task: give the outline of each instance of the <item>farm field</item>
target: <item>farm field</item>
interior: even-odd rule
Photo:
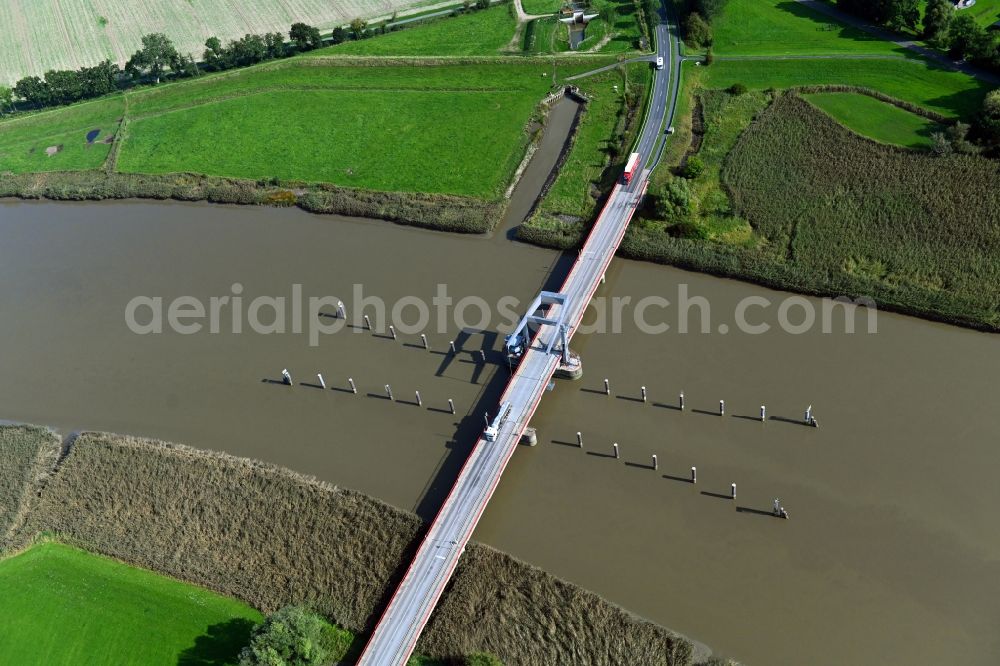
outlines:
[[[884,143],[913,148],[928,148],[931,144],[931,134],[943,130],[942,126],[928,119],[866,95],[854,93],[825,92],[804,95],[805,99],[827,113],[836,120],[859,134]]]
[[[43,543],[0,563],[0,621],[5,629],[0,634],[0,651],[6,663],[27,664],[153,664],[204,663],[220,664],[233,663],[261,615],[245,604],[187,584],[56,543]]]
[[[906,50],[858,29],[842,24],[793,0],[730,0],[713,23],[714,38],[713,49],[717,55],[800,55],[823,54],[904,54]]]
[[[358,17],[368,18],[429,4],[429,0],[247,0],[236,4],[222,0],[151,0],[140,3],[115,0],[10,0],[0,4],[0,25],[10,26],[10,33],[0,46],[0,84],[10,83],[26,75],[40,75],[48,69],[73,69],[107,59],[123,64],[138,47],[142,34],[162,31],[171,38],[181,53],[191,53],[200,58],[206,38],[215,36],[225,41],[251,33],[278,31],[286,33],[293,22],[301,21],[324,28],[345,24]]]
[[[484,55],[497,54],[510,43],[516,28],[516,21],[511,14],[509,5],[502,5],[483,10],[472,11],[459,16],[434,19],[426,25],[409,25],[397,31],[358,41],[351,41],[312,52],[308,55],[395,55],[406,56],[429,55]]]
[[[888,59],[857,59],[777,60],[769,61],[747,60],[717,61],[702,72],[701,85],[710,88],[726,88],[736,83],[742,83],[752,89],[783,88],[808,85],[840,84],[872,88],[894,97],[951,117],[968,117],[977,112],[985,96],[993,87],[961,73],[926,64],[921,60],[908,58]],[[685,65],[685,74],[689,73],[694,69]]]
[[[432,192],[498,199],[522,156],[528,137],[524,129],[551,82],[538,64],[524,61],[508,64],[378,67],[326,66],[316,60],[301,59],[290,66],[261,69],[157,89],[137,96],[130,103],[129,126],[120,151],[118,169],[125,172],[160,173],[190,171],[212,175],[321,181],[366,189]],[[253,141],[231,141],[236,134],[252,135]],[[581,71],[594,64],[572,65]]]
[[[111,147],[105,140],[114,135],[124,110],[124,102],[122,96],[112,96],[66,108],[47,111],[0,122],[0,172],[9,171],[17,173],[74,170],[98,168],[103,164]],[[59,151],[49,155],[45,150],[50,147],[59,147]],[[95,130],[101,130],[96,136],[90,134]],[[93,136],[93,141],[88,141],[88,136]]]

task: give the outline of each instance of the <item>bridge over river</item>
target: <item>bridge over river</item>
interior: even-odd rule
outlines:
[[[674,34],[663,13],[656,32],[657,55],[664,58],[664,69],[655,70],[654,83],[645,118],[635,149],[642,157],[641,165],[629,182],[616,185],[559,293],[544,295],[545,314],[534,319],[538,325],[500,401],[505,413],[498,415],[496,432],[484,432],[471,453],[380,620],[358,663],[369,666],[402,666],[407,662],[423,629],[453,573],[466,546],[530,420],[560,365],[565,363],[569,344],[623,237],[636,208],[646,190],[649,174],[662,152],[664,128],[671,125],[676,105],[680,61]]]

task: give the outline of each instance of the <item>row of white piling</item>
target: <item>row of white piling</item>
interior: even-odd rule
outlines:
[[[346,311],[342,302],[338,302],[337,316],[346,320]],[[423,349],[430,351],[429,341],[424,333],[420,335]],[[369,315],[363,315],[366,330],[373,331]],[[452,355],[459,353],[454,341],[449,341],[449,350]],[[393,325],[389,325],[388,329],[390,335],[393,340],[397,340],[397,334]],[[477,350],[480,358],[481,362],[485,363],[486,359],[486,355],[484,350]],[[476,352],[471,352],[475,356]]]
[[[787,511],[780,504],[780,500],[776,498],[772,512],[774,516],[786,519],[789,517]],[[690,484],[697,484],[697,467],[693,465],[690,469]],[[616,442],[612,444],[613,457],[620,460],[621,454],[619,444]],[[735,501],[736,497],[736,483],[731,483],[729,498]],[[653,454],[651,467],[655,471],[659,470],[657,454]],[[581,432],[577,432],[576,435],[578,447],[583,449],[583,436]]]
[[[294,385],[292,377],[290,373],[287,369],[283,369],[281,374],[282,376],[282,383],[288,386]],[[390,385],[386,384],[384,388],[387,398],[391,401],[395,401],[394,395]],[[319,384],[322,389],[327,389],[327,385],[323,376],[321,373],[317,373],[317,377]],[[357,394],[357,387],[352,377],[347,379],[352,394]],[[456,409],[453,399],[448,399],[449,410],[452,415],[456,414]],[[423,406],[423,402],[419,389],[415,393],[415,399],[418,406]]]
[[[814,427],[818,427],[818,422],[812,414],[812,404],[806,410],[803,423]],[[759,418],[761,423],[766,423],[767,417],[767,410],[765,405],[760,405]],[[680,411],[685,411],[685,395],[683,391],[678,395],[678,407]],[[644,403],[648,402],[648,392],[646,386],[640,386],[641,401]],[[718,410],[719,416],[724,416],[726,407],[725,400],[720,400]],[[604,378],[604,393],[610,397],[611,392],[609,379]]]

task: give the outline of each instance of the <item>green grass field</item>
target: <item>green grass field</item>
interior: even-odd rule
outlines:
[[[932,133],[944,130],[940,125],[930,120],[863,94],[829,92],[810,94],[803,96],[810,102],[830,115],[836,120],[859,134],[884,143],[914,148],[925,148],[930,146]]]
[[[705,87],[724,88],[736,83],[742,83],[753,89],[781,88],[820,84],[841,84],[873,88],[892,96],[951,117],[968,117],[977,112],[986,94],[993,87],[961,73],[929,65],[919,59],[901,59],[792,60],[756,61],[718,61],[703,71],[701,81]]]
[[[111,147],[102,141],[116,132],[124,109],[123,97],[116,96],[101,99],[67,108],[48,111],[0,122],[0,172],[11,171],[18,173],[89,169],[100,167],[105,160]],[[86,134],[95,129],[101,130],[95,143],[87,145]],[[61,151],[51,156],[46,153],[46,147],[62,145]]]
[[[520,61],[497,65],[461,65],[429,67],[371,67],[329,66],[315,59],[303,59],[283,67],[255,70],[167,87],[130,97],[129,126],[119,155],[118,169],[127,172],[162,173],[187,171],[234,177],[291,179],[327,182],[366,189],[446,193],[498,199],[521,158],[528,138],[523,130],[550,85],[550,66]]]
[[[902,54],[905,49],[820,14],[793,0],[728,0],[723,12],[713,21],[714,39],[713,48],[717,55],[786,55],[809,54]]]
[[[23,665],[98,664],[174,665],[179,664],[234,664],[239,651],[246,643],[253,625],[262,618],[257,611],[237,601],[209,591],[60,544],[46,542],[0,563],[0,654],[4,663]]]
[[[528,14],[549,14],[557,12],[563,5],[562,0],[523,0],[522,4],[524,11]]]
[[[435,19],[425,25],[408,25],[397,31],[359,41],[353,41],[311,52],[310,55],[392,55],[407,56],[430,55],[485,55],[496,54],[510,43],[516,28],[516,20],[512,17],[509,6],[502,5],[485,10],[472,11],[459,16]]]

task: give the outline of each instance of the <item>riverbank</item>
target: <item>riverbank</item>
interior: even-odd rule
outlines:
[[[368,631],[416,547],[423,528],[418,518],[367,496],[261,462],[152,440],[85,432],[63,443],[50,432],[37,427],[0,426],[0,443],[5,458],[21,459],[20,468],[43,467],[43,475],[23,475],[22,505],[13,511],[24,519],[5,528],[4,548],[9,551],[24,548],[42,533],[85,549],[183,580],[241,600],[265,612],[293,603],[312,603],[335,623],[357,632]],[[668,652],[689,650],[687,641],[592,594],[486,546],[472,544],[417,647],[420,652],[443,659],[485,650],[496,654],[506,663],[573,664],[583,657],[595,664],[637,663],[668,664]]]

